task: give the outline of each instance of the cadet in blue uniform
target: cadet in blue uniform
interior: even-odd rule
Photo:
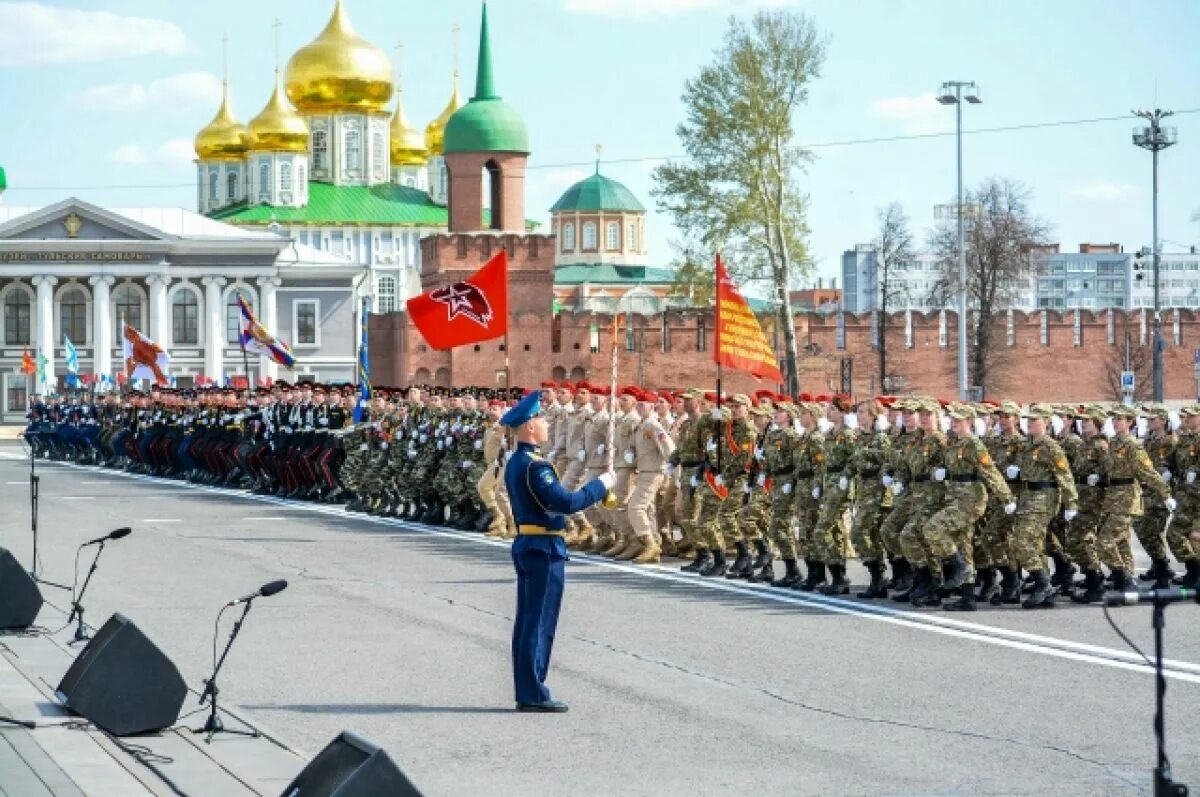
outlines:
[[[548,440],[548,425],[540,413],[540,394],[535,391],[524,398],[501,418],[500,424],[514,429],[517,445],[505,469],[505,482],[518,531],[511,552],[518,579],[517,607],[512,646],[515,693],[518,712],[566,712],[567,704],[552,699],[545,684],[564,586],[567,549],[563,539],[567,516],[575,514],[603,499],[614,482],[614,473],[606,473],[584,485],[579,491],[570,492],[561,485],[552,465],[538,454],[536,449]]]

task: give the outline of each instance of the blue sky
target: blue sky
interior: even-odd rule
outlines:
[[[650,171],[660,158],[680,152],[673,129],[682,115],[681,88],[718,47],[729,15],[785,5],[810,14],[831,40],[825,71],[797,119],[797,142],[817,144],[953,131],[953,110],[936,104],[932,95],[944,79],[976,80],[985,103],[965,107],[966,130],[1118,116],[1156,105],[1185,112],[1173,118],[1181,142],[1162,156],[1160,218],[1165,252],[1200,243],[1200,224],[1189,219],[1200,207],[1200,2],[1182,0],[1139,3],[1116,0],[796,0],[492,0],[491,11],[499,92],[527,119],[533,146],[528,191],[529,216],[540,220],[564,188],[590,172],[596,144],[603,144],[604,173],[624,182],[649,205]],[[191,139],[216,110],[223,34],[231,36],[230,72],[236,114],[245,123],[261,109],[270,92],[274,55],[272,20],[281,19],[283,60],[320,33],[333,0],[70,0],[63,2],[0,2],[0,107],[9,118],[0,128],[0,160],[9,174],[8,205],[45,205],[71,194],[106,205],[194,205]],[[987,176],[1015,177],[1033,189],[1033,204],[1068,252],[1084,241],[1117,241],[1132,249],[1150,243],[1150,155],[1130,144],[1133,118],[1109,122],[968,135],[964,141],[967,185]],[[933,206],[954,200],[954,140],[953,136],[820,147],[803,183],[811,198],[812,253],[824,278],[836,275],[841,250],[874,236],[876,208],[895,200],[903,203],[920,238],[933,222]],[[404,41],[405,102],[409,117],[423,125],[444,106],[450,88],[452,24],[461,24],[464,94],[473,88],[479,5],[476,0],[346,0],[349,17],[362,35],[387,50]],[[668,263],[672,231],[663,216],[651,216],[651,262]]]

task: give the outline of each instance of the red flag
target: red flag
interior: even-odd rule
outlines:
[[[704,473],[704,482],[708,485],[715,495],[723,501],[727,499],[729,494],[729,488],[724,485],[718,485],[716,482],[716,475],[710,470],[706,469]]]
[[[729,276],[718,253],[716,260],[716,312],[714,361],[720,365],[747,372],[757,378],[768,378],[776,383],[783,382],[775,353],[767,340],[757,319]]]
[[[407,301],[407,311],[420,332],[431,347],[442,350],[505,336],[507,329],[507,315],[508,295],[506,250],[502,250],[466,281],[455,282],[446,287],[426,292]]]
[[[33,375],[37,372],[37,367],[33,357],[27,349],[23,349],[21,367],[21,371],[27,375]]]

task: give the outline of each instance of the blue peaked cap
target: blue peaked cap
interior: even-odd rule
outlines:
[[[512,428],[519,427],[537,415],[541,413],[540,400],[540,391],[533,391],[518,402],[515,406],[508,410],[500,420],[500,424]]]

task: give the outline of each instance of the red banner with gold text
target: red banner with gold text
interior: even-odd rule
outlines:
[[[767,340],[760,324],[746,301],[731,280],[718,253],[716,260],[716,332],[714,351],[714,359],[717,364],[749,373],[757,378],[779,383],[783,381],[775,352]]]

